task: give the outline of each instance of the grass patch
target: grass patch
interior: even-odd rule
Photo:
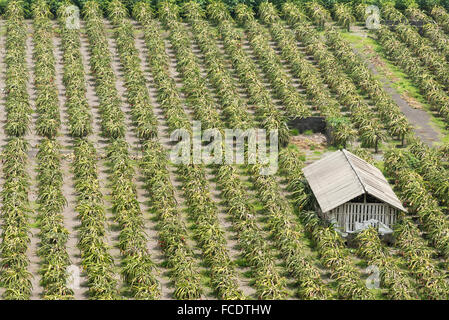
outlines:
[[[307,136],[309,136],[313,135],[313,131],[311,130],[305,130],[303,134]]]
[[[384,172],[384,162],[382,161],[379,161],[375,162],[375,167],[376,167],[382,172]]]

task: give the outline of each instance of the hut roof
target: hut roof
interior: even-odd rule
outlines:
[[[363,194],[369,194],[382,201],[402,211],[406,211],[379,169],[351,153],[343,149],[313,163],[303,168],[304,175],[308,182],[320,206],[322,212],[326,212],[335,208]]]

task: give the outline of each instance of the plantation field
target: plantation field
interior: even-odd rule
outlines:
[[[96,1],[87,1],[79,13],[70,3],[62,3],[54,16],[45,0],[33,1],[30,19],[26,18],[21,1],[10,0],[0,21],[0,163],[0,295],[2,299],[448,299],[449,196],[449,13],[441,7],[399,10],[387,3],[380,8],[380,28],[372,30],[366,27],[366,5],[336,5],[329,10],[314,0],[301,7],[287,1],[279,7],[265,1],[254,9],[240,3],[231,11],[222,2],[210,2],[204,7],[193,1],[180,5],[162,1],[156,9],[141,1],[129,11],[119,0],[111,0],[105,13]],[[348,243],[313,211],[313,197],[300,169],[342,147],[380,168],[409,212],[401,214],[390,241],[383,241],[374,228],[365,229]],[[262,175],[263,164],[176,164],[169,156],[176,144],[170,137],[180,127],[191,133],[197,120],[203,129],[261,129],[278,131],[279,151],[276,174]],[[293,120],[322,116],[329,133],[298,132]],[[423,22],[419,29],[412,22]]]

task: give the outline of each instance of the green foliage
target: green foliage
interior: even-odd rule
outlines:
[[[8,0],[0,0],[0,11],[2,14],[5,10],[6,6],[8,2]]]
[[[435,1],[437,3],[435,4],[440,4],[442,6],[447,10],[449,9],[449,0],[439,0],[441,1],[435,0],[423,0],[427,3],[429,3],[433,5]],[[432,6],[428,4],[430,8]]]
[[[325,8],[330,9],[337,3],[347,3],[351,6],[354,6],[360,3],[375,4],[381,6],[388,2],[393,2],[397,8],[402,10],[412,6],[428,9],[436,5],[441,5],[447,9],[449,9],[449,0],[270,0],[275,6],[279,8],[286,2],[292,2],[301,6],[312,1],[316,1],[323,5]],[[141,2],[150,3],[153,8],[156,8],[162,2],[167,1],[175,3],[179,5],[186,3],[189,0],[120,0],[130,12],[136,3]],[[261,2],[265,2],[268,0],[221,0],[231,10],[237,5],[242,3],[252,8],[258,8]],[[88,0],[46,0],[49,4],[52,13],[54,14],[61,5],[67,2],[72,3],[82,8]],[[31,5],[37,0],[24,0],[24,11],[26,18],[31,18]],[[96,0],[105,13],[111,0]],[[0,13],[4,13],[7,4],[9,0],[0,0]],[[203,7],[204,7],[213,0],[196,0]]]
[[[395,3],[396,8],[400,9],[401,10],[406,9],[412,7],[416,7],[418,6],[415,0],[396,0]]]

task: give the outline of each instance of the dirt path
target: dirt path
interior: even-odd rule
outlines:
[[[5,59],[6,51],[5,47],[6,37],[6,26],[4,20],[0,19],[0,127],[1,125],[0,134],[0,152],[3,152],[3,147],[7,144],[8,138],[3,128],[6,123],[6,116],[5,103],[6,95],[5,91],[6,69]],[[3,175],[2,161],[0,164],[0,195],[2,191],[4,182]],[[0,286],[0,300],[5,290],[4,288]],[[0,235],[3,233],[2,224],[0,221]]]
[[[147,81],[147,86],[154,109],[153,110],[158,122],[158,139],[167,151],[172,147],[172,143],[170,139],[170,131],[166,121],[165,116],[160,104],[157,101],[157,96],[158,92],[155,86],[153,78],[146,57],[151,53],[149,53],[142,35],[136,38],[136,47],[139,52],[139,56],[141,60],[145,78]],[[185,200],[182,195],[182,182],[176,177],[176,167],[170,164],[168,167],[170,181],[174,187],[175,194],[174,195],[181,213],[188,208],[185,203]],[[192,249],[198,253],[198,249],[195,246],[191,236],[187,241]],[[182,215],[183,222],[187,225],[186,216]],[[183,97],[181,92],[179,97]]]
[[[324,268],[318,259],[316,250],[309,247],[308,243],[305,243],[305,254],[310,256],[314,264],[319,270],[323,280],[325,283],[329,283],[333,281],[330,278],[328,269]],[[231,58],[227,53],[221,39],[217,43],[230,71],[232,72],[233,78],[238,80],[239,78],[231,62]],[[302,93],[305,91],[301,87],[298,80],[292,73],[288,63],[280,58],[285,71],[290,77],[292,81],[292,85],[299,91]],[[272,87],[268,84],[268,80],[258,64],[256,62],[257,72],[266,86],[271,96],[274,98],[274,93]],[[284,270],[284,275],[286,277],[289,289],[293,291],[295,287],[295,282],[286,271],[282,259],[277,258],[277,264],[282,265]],[[247,55],[254,61],[257,62],[253,51],[245,34],[243,45],[242,47]],[[281,195],[287,199],[290,195],[285,188],[286,187],[282,182],[282,178],[277,175],[276,180],[279,182]],[[240,172],[240,177],[244,183],[252,185],[249,175],[241,169]],[[260,207],[261,205],[258,200],[256,192],[253,188],[248,190],[253,200],[256,207]],[[248,95],[242,84],[240,82],[238,87],[242,98],[247,101],[248,99]],[[258,219],[259,225],[264,227],[266,214],[260,213]],[[270,45],[277,54],[280,55],[280,51],[278,50],[274,41],[270,41]],[[254,108],[249,108],[248,110],[251,115],[254,116]],[[296,217],[292,216],[292,221],[295,223],[299,223]],[[279,249],[273,250],[277,252],[279,258]],[[275,100],[279,105],[280,101]],[[291,292],[292,297],[295,293]],[[267,232],[263,228],[263,232]]]
[[[380,55],[370,48],[366,48],[372,54],[376,56],[370,57],[364,52],[357,49],[352,45],[355,53],[362,57],[368,67],[374,75],[381,75],[380,80],[383,85],[384,90],[388,93],[399,107],[402,112],[407,118],[413,127],[413,129],[417,136],[425,143],[431,146],[436,142],[440,142],[443,136],[441,132],[433,126],[431,125],[432,119],[428,112],[423,109],[423,107],[417,108],[413,107],[391,84],[395,81],[390,78],[387,78],[386,75],[381,73],[379,63],[382,59]],[[351,33],[363,37],[367,37],[369,36],[365,28],[354,26]]]
[[[172,174],[172,184],[176,187],[178,195],[177,196],[178,202],[180,199],[183,205],[183,209],[181,212],[181,218],[187,227],[190,242],[189,244],[192,248],[201,273],[203,277],[207,277],[207,283],[210,284],[210,277],[208,273],[206,264],[204,263],[203,254],[197,242],[194,238],[194,233],[192,227],[194,223],[189,217],[187,210],[187,205],[185,204],[184,193],[182,189],[182,183],[175,172],[176,168],[169,168]],[[174,49],[169,39],[168,40],[169,32],[162,28],[160,29],[165,30],[162,34],[164,41],[169,67],[170,76],[175,82],[176,87],[178,88],[178,92],[183,104],[183,109],[190,121],[195,117],[192,109],[187,107],[185,103],[186,101],[186,97],[182,90],[183,84],[181,76],[177,69],[177,61]],[[211,286],[209,285],[203,289],[205,290],[204,298],[209,300],[216,299],[216,297]],[[166,150],[170,150],[171,146],[166,144]],[[166,125],[167,131],[167,136],[169,131]]]
[[[33,274],[32,285],[33,287],[31,297],[32,300],[40,299],[40,295],[43,290],[39,282],[41,278],[39,274],[40,263],[40,259],[37,254],[38,247],[40,241],[38,235],[39,230],[35,225],[37,213],[36,214],[37,184],[36,176],[37,162],[36,155],[37,155],[39,140],[39,136],[35,133],[34,129],[36,126],[37,114],[33,111],[32,118],[31,129],[25,137],[25,140],[29,142],[30,146],[29,155],[29,165],[28,170],[30,177],[30,190],[29,197],[30,203],[33,209],[33,213],[30,222],[32,225],[30,229],[30,242],[27,254],[30,260],[29,271]],[[36,92],[34,86],[34,69],[33,54],[32,23],[31,21],[27,21],[28,29],[28,34],[26,45],[26,59],[29,75],[29,80],[27,85],[27,89],[30,99],[30,104],[33,110],[35,109]]]
[[[147,58],[150,53],[147,49],[141,28],[135,21],[134,23],[139,32],[135,42],[142,63],[144,74],[147,80],[147,85],[152,103],[154,107],[154,112],[158,120],[158,139],[168,152],[172,147],[172,143],[170,139],[170,131],[166,120],[164,111],[157,100],[158,91],[153,78]],[[180,218],[183,224],[187,227],[186,230],[188,235],[187,239],[187,243],[193,252],[194,263],[202,276],[206,278],[207,269],[202,262],[202,253],[195,241],[191,227],[189,228],[190,222],[187,216],[187,207],[182,188],[182,182],[178,179],[175,166],[169,164],[168,168],[170,181],[174,188],[174,195],[178,205]],[[169,71],[178,89],[182,87],[181,79],[176,69],[176,62],[171,44],[168,40],[164,39],[166,51],[169,62]],[[215,299],[212,292],[211,288],[203,286],[203,293],[202,297],[205,299]],[[183,104],[184,111],[187,115],[191,115],[192,111],[187,109]],[[185,96],[181,91],[178,91],[179,96],[184,102]]]
[[[170,131],[165,119],[164,113],[157,99],[158,92],[151,73],[147,58],[150,53],[149,53],[144,40],[142,31],[139,25],[135,22],[133,22],[138,32],[135,40],[135,44],[142,62],[142,69],[147,82],[147,86],[153,107],[153,111],[158,121],[158,139],[167,151],[171,148]],[[174,195],[178,205],[180,217],[185,225],[188,225],[184,212],[187,208],[182,192],[182,183],[176,176],[176,169],[173,165],[169,165],[168,168],[170,181],[174,188]],[[188,246],[193,250],[196,267],[202,271],[206,269],[200,265],[199,257],[201,253],[195,245],[195,241],[193,240],[193,236],[190,232],[187,241]],[[213,298],[206,294],[205,298]]]
[[[212,199],[217,203],[219,222],[225,232],[231,259],[234,260],[241,259],[242,253],[238,243],[238,235],[233,227],[232,218],[226,213],[227,209],[222,203],[223,199],[221,195],[221,192],[215,180],[215,176],[211,168],[206,168],[206,178],[208,179],[210,187]],[[206,59],[199,45],[194,38],[192,41],[192,49],[196,56],[203,76],[207,78],[207,84],[209,91],[217,106],[220,106],[220,100],[218,96],[219,93],[208,76],[206,65]],[[239,266],[238,269],[243,276],[239,277],[239,283],[245,295],[252,298],[257,298],[255,286],[249,285],[252,279],[245,275],[250,274],[251,268],[247,267]],[[242,100],[247,109],[249,115],[254,116],[254,108],[248,107],[247,104],[247,97],[243,88],[235,84],[238,83],[238,79],[234,78],[234,75],[230,72],[231,76],[237,89],[238,95]],[[191,26],[186,25],[186,29],[190,29],[192,34]],[[245,190],[250,194],[251,194],[251,190]],[[240,175],[239,179],[243,179]],[[258,222],[259,227],[262,226]],[[223,120],[223,115],[220,116]],[[268,236],[263,238],[268,238]]]
[[[206,178],[208,182],[211,200],[213,201],[216,206],[217,216],[220,227],[224,232],[226,241],[226,248],[229,254],[230,259],[234,262],[240,259],[242,252],[238,247],[237,234],[234,232],[230,218],[226,215],[226,208],[222,203],[219,189],[215,180],[215,176],[212,169],[207,167],[204,167]],[[216,91],[210,82],[204,63],[204,57],[199,47],[193,37],[190,27],[187,23],[183,23],[185,31],[188,35],[190,42],[190,49],[194,54],[202,76],[205,80],[206,87],[217,108],[219,105],[218,99]],[[237,278],[240,288],[245,295],[249,297],[255,297],[255,289],[249,285],[250,279],[244,276],[249,270],[249,268],[245,268],[237,265],[235,266]],[[189,120],[197,120],[193,114],[193,109]]]
[[[248,114],[255,119],[255,107],[249,105],[249,96],[244,86],[240,81],[236,71],[233,66],[230,58],[226,52],[224,45],[221,39],[217,39],[216,43],[221,53],[223,60],[233,79],[240,97],[247,107]],[[266,227],[265,214],[260,214],[257,218],[256,222],[264,238],[272,249],[273,255],[276,259],[275,263],[282,266],[283,262],[280,258],[279,260],[280,254],[279,250],[275,247],[270,239],[269,233]],[[240,168],[238,168],[239,177],[243,184],[247,186],[246,190],[249,196],[250,201],[254,204],[255,207],[260,207],[261,203],[259,201],[256,192],[253,188],[253,184],[247,171]],[[260,78],[261,82],[264,83],[267,90],[272,100],[272,102],[280,108],[282,103],[279,99],[276,99],[272,88],[269,84],[265,74],[262,71],[259,65],[255,64],[256,68],[256,73]],[[291,297],[295,294],[290,290],[294,285],[294,281],[288,274],[283,265],[280,270],[287,280],[287,289]],[[254,54],[247,39],[245,37],[243,47],[246,54],[255,62]],[[299,85],[295,86],[300,90]]]
[[[276,107],[280,110],[282,110],[282,101],[279,99],[274,91],[270,81],[267,76],[263,71],[259,61],[256,56],[251,46],[246,32],[242,32],[242,48],[248,57],[253,61],[256,68],[256,72],[261,82],[265,86],[266,90],[270,93],[271,100]]]
[[[217,204],[217,210],[218,220],[222,230],[224,231],[227,244],[227,248],[231,261],[236,261],[242,257],[242,253],[238,242],[237,233],[233,227],[232,218],[227,213],[227,208],[222,203],[221,193],[215,181],[214,182],[215,176],[213,173],[211,168],[206,168],[206,178],[208,181],[210,188],[210,193],[212,200]],[[245,296],[255,299],[257,297],[255,287],[250,285],[251,279],[244,275],[252,270],[249,267],[237,266],[239,287],[241,288]]]
[[[81,273],[82,268],[81,263],[81,253],[77,246],[78,240],[78,233],[77,229],[80,227],[81,223],[75,211],[76,203],[76,192],[74,186],[74,177],[71,169],[73,158],[73,141],[70,135],[68,124],[68,112],[66,105],[65,87],[63,83],[63,68],[61,40],[58,36],[53,37],[53,43],[55,50],[55,67],[56,73],[55,78],[55,82],[59,95],[58,95],[60,104],[61,124],[60,135],[56,138],[61,145],[62,158],[61,161],[61,168],[63,175],[63,181],[62,192],[67,201],[66,205],[63,212],[64,220],[64,224],[69,233],[69,237],[66,246],[72,266],[80,269],[80,286],[74,288],[74,298],[80,300],[86,298],[86,277],[84,273]]]
[[[236,70],[232,64],[232,60],[226,51],[224,46],[223,39],[220,38],[216,40],[216,44],[222,57],[224,64],[229,71],[235,85],[240,96],[245,103],[248,113],[253,116],[255,115],[256,107],[249,102],[249,94],[239,77]],[[213,27],[215,31],[218,28]]]
[[[117,45],[112,31],[113,27],[109,21],[104,21],[107,32],[111,34],[108,38],[109,46],[112,58],[112,68],[116,76],[116,83],[119,95],[122,101],[121,105],[125,115],[125,126],[126,130],[125,137],[131,148],[130,152],[132,157],[139,157],[141,152],[141,145],[131,118],[131,107],[127,101],[126,96],[127,90],[125,84],[125,78],[123,69],[120,60]],[[161,299],[167,299],[171,298],[172,292],[170,281],[167,275],[167,270],[161,269],[164,261],[164,257],[161,249],[158,245],[157,228],[157,223],[151,219],[145,219],[145,231],[147,234],[147,248],[152,260],[158,267],[156,273],[156,277],[161,287]],[[136,187],[137,193],[137,199],[139,203],[141,211],[144,214],[151,211],[147,201],[147,195],[144,183],[144,178],[140,170],[136,167],[136,175],[133,181]]]
[[[92,116],[93,120],[92,125],[92,133],[90,137],[93,144],[97,152],[99,160],[97,164],[98,168],[98,177],[101,193],[102,191],[104,202],[104,206],[106,213],[107,224],[106,229],[106,241],[109,247],[109,251],[114,261],[114,269],[117,276],[119,289],[123,287],[123,280],[120,276],[120,264],[121,258],[120,251],[117,246],[118,242],[119,230],[114,227],[114,218],[110,208],[112,207],[110,200],[110,196],[111,192],[108,185],[109,177],[106,170],[108,170],[105,159],[105,152],[107,145],[107,140],[100,136],[101,130],[99,108],[99,100],[95,91],[95,79],[91,72],[90,65],[90,60],[91,56],[89,50],[89,43],[85,32],[81,32],[80,37],[81,44],[80,48],[85,72],[86,72],[86,96],[88,103],[91,108]],[[85,30],[84,25],[84,21],[81,22],[82,30]]]

